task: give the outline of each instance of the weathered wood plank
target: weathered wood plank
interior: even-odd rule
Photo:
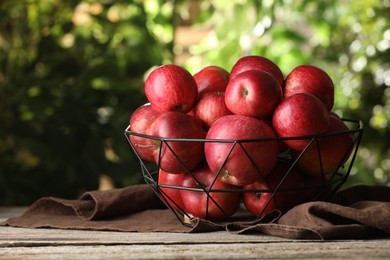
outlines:
[[[75,259],[182,259],[272,259],[367,259],[388,259],[390,255],[389,248],[389,242],[383,241],[380,243],[373,241],[347,241],[342,242],[327,242],[323,243],[313,242],[291,243],[292,242],[274,243],[266,243],[260,244],[256,243],[210,244],[174,244],[164,245],[160,244],[150,245],[115,245],[95,246],[91,245],[81,246],[57,246],[5,248],[0,248],[0,259],[8,259],[12,256],[15,259],[52,259],[56,258]]]
[[[49,229],[35,229],[4,227],[0,227],[0,259],[126,259],[260,259],[284,259],[288,258],[297,259],[390,259],[390,239],[360,240],[326,241],[294,240],[262,235],[237,235],[226,232],[216,232],[197,234],[159,233],[140,233]],[[27,208],[0,208],[0,221],[4,220],[9,217],[20,215]]]
[[[282,241],[289,241],[289,240],[277,237],[258,235],[235,235],[224,231],[198,234],[159,233],[142,233],[120,232],[98,231],[69,230],[51,229],[34,229],[5,227],[0,227],[0,247],[42,246],[71,245],[111,245],[119,244],[123,245],[146,244],[193,244],[216,243],[220,244],[227,243],[268,243]]]

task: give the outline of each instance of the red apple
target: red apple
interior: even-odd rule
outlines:
[[[158,180],[159,190],[162,196],[172,209],[179,209],[184,210],[184,206],[180,193],[180,189],[182,181],[183,175],[188,173],[174,173],[176,174],[169,173],[161,169],[160,168],[158,175]],[[172,187],[165,186],[163,185],[168,185]]]
[[[288,75],[285,80],[283,87],[284,97],[288,97],[297,93],[308,93],[313,95],[319,98],[325,105],[328,111],[332,110],[334,103],[334,85],[332,80],[326,72],[319,68],[314,66],[308,65],[302,65],[293,69]]]
[[[261,70],[267,72],[273,76],[278,82],[280,86],[281,87],[282,87],[284,79],[283,73],[280,69],[274,62],[269,59],[262,56],[250,55],[251,56],[246,56],[242,57],[239,59],[237,61],[233,66],[231,70],[229,79],[231,80],[232,79],[237,75],[242,72],[255,69],[256,70]]]
[[[161,113],[153,109],[149,102],[137,108],[132,114],[130,118],[130,126],[129,131],[139,134],[148,135],[150,127],[154,121]],[[139,156],[143,159],[152,162],[154,161],[154,155],[155,145],[152,139],[145,137],[133,135],[130,135],[130,141]]]
[[[319,176],[315,176],[307,174],[302,174],[303,179],[305,184],[305,192],[307,199],[307,201],[320,200],[326,200],[330,198],[332,193],[331,176],[329,175]]]
[[[254,182],[243,187],[246,192],[243,193],[243,201],[245,206],[251,213],[259,217],[275,209],[278,209],[284,212],[299,204],[304,202],[307,198],[304,188],[304,184],[302,174],[294,168],[290,162],[279,161],[270,174],[266,178],[260,177]]]
[[[277,161],[279,152],[279,145],[277,141],[270,141],[269,138],[275,138],[274,131],[263,121],[252,117],[237,115],[228,115],[218,119],[210,128],[205,139],[211,140],[205,143],[205,154],[207,162],[212,172],[216,173],[218,172],[224,182],[234,185],[241,186],[246,185],[252,182],[259,176],[265,176],[270,173]],[[249,139],[262,139],[255,141],[242,141]],[[233,142],[241,140],[240,142]]]
[[[347,125],[340,119],[334,116],[330,116],[330,125],[326,135],[322,137],[318,138],[318,142],[313,142],[308,148],[308,149],[302,152],[293,151],[292,155],[294,159],[300,157],[297,163],[302,171],[308,174],[318,176],[330,174],[336,172],[348,159],[353,149],[354,141]]]
[[[192,75],[187,70],[180,66],[172,64],[166,64],[168,65],[163,65],[157,68],[150,73],[145,82],[144,89],[147,98],[155,110],[163,112],[168,111],[179,111],[185,113],[189,112],[192,108],[197,98],[197,92],[198,92],[196,83]]]
[[[229,72],[222,68],[217,66],[209,66],[205,67],[195,74],[193,76],[197,84],[198,90],[198,100],[204,93],[213,92],[224,92],[228,83],[229,79]]]
[[[179,190],[185,206],[186,211],[196,217],[213,220],[221,220],[234,214],[237,210],[240,200],[240,193],[233,191],[238,188],[238,187],[227,184],[221,180],[219,176],[211,171],[206,164],[202,164],[192,172],[192,175],[188,174],[183,175],[181,187],[194,188],[194,190],[186,189]]]
[[[266,182],[272,189],[277,191],[275,198],[275,206],[283,212],[285,212],[293,207],[306,201],[307,197],[303,175],[291,162],[287,161],[279,161],[272,172],[266,177]]]
[[[247,210],[254,215],[258,217],[261,217],[275,209],[276,209],[275,204],[273,197],[273,191],[266,183],[263,178],[259,178],[259,179],[250,184],[243,187],[244,191],[242,197],[243,202]]]
[[[236,76],[230,80],[226,89],[225,96],[225,101],[227,108],[235,114],[255,117],[261,119],[265,119],[269,117],[280,102],[282,98],[282,92],[279,84],[275,78],[270,74],[264,71],[258,70],[248,70],[236,75]]]
[[[225,101],[225,97],[224,92],[210,92],[202,95],[195,105],[194,110],[194,116],[200,119],[204,122],[206,128],[209,129],[212,124],[219,118],[223,116],[233,114],[226,106]]]
[[[324,104],[316,97],[310,94],[304,93],[299,93],[284,99],[276,108],[273,114],[273,127],[278,136],[285,138],[286,145],[295,150],[302,150],[307,146],[311,139],[298,138],[303,136],[311,136],[325,133],[328,129],[330,123],[329,114]],[[297,138],[296,140],[292,139],[288,140],[287,138]]]
[[[155,145],[154,158],[159,167],[165,171],[172,173],[178,173],[193,170],[204,158],[203,142],[188,139],[205,139],[206,133],[203,129],[203,123],[201,120],[183,113],[175,111],[169,111],[161,114],[154,122],[151,127],[150,132],[152,136],[163,138],[175,138],[181,140],[166,140],[162,142],[158,139],[154,139]]]

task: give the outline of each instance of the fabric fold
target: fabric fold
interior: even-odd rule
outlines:
[[[149,209],[162,209],[166,207],[157,197],[152,189],[146,185],[136,185],[125,188],[102,191],[92,191],[84,193],[79,199],[80,203],[75,203],[74,207],[79,217],[89,220],[95,219],[99,219],[124,215]]]

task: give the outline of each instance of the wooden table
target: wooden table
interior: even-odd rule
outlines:
[[[217,232],[197,234],[157,233],[137,233],[94,231],[87,231],[48,229],[32,229],[8,227],[0,227],[0,259],[270,259],[296,259],[300,258],[305,259],[390,259],[390,239],[329,241],[295,240],[262,235],[237,235],[226,232]],[[27,208],[0,208],[0,221],[20,214]]]

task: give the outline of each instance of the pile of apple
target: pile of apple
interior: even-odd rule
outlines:
[[[334,85],[328,74],[320,68],[309,65],[302,65],[295,68],[285,77],[280,69],[273,61],[261,56],[246,56],[239,59],[229,72],[219,66],[208,66],[193,75],[181,66],[170,64],[158,67],[149,74],[144,85],[145,94],[149,102],[135,110],[130,119],[130,143],[141,159],[156,163],[158,167],[158,186],[162,196],[173,209],[182,211],[197,217],[218,220],[228,217],[236,212],[241,202],[249,212],[257,216],[264,214],[276,208],[285,211],[298,204],[312,199],[314,190],[303,187],[323,185],[337,169],[346,162],[353,148],[354,141],[348,127],[332,110],[334,99]],[[339,132],[343,133],[320,138],[320,136]]]

